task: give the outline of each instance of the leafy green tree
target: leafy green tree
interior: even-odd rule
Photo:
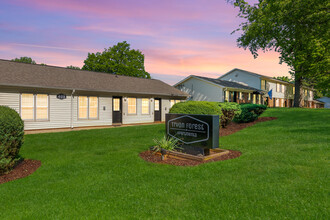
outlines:
[[[88,53],[88,57],[84,62],[83,70],[88,70],[92,71],[110,73],[114,74],[131,76],[145,78],[150,78],[150,74],[145,71],[144,62],[144,55],[138,50],[130,49],[130,44],[124,41],[106,49],[102,52],[92,53]]]
[[[32,58],[28,57],[22,57],[18,58],[12,59],[12,61],[26,63],[32,64],[36,64],[36,63]]]
[[[272,78],[276,79],[288,82],[293,82],[292,79],[291,79],[287,76],[277,76],[279,77],[274,77]]]
[[[75,66],[71,65],[69,66],[65,67],[69,69],[73,69],[80,70],[80,67]]]
[[[258,4],[250,5],[244,0],[231,0],[240,11],[238,16],[245,20],[236,31],[242,31],[241,35],[237,40],[238,46],[251,51],[255,58],[258,56],[259,50],[265,51],[272,50],[279,52],[280,63],[284,62],[290,67],[295,83],[295,90],[300,92],[295,93],[294,107],[298,107],[301,105],[301,87],[303,81],[308,81],[316,87],[322,90],[328,90],[330,82],[329,65],[329,51],[330,27],[329,29],[330,15],[329,10],[330,6],[330,2],[322,0],[259,0]]]

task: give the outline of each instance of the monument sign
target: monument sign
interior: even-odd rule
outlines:
[[[184,149],[183,151],[187,153],[196,154],[208,154],[209,149],[219,148],[219,115],[202,115],[180,114],[166,114],[166,130],[167,136],[178,139]]]

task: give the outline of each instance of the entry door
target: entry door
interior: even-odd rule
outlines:
[[[113,97],[113,114],[112,112],[113,118],[113,123],[122,123],[122,97]]]
[[[154,121],[161,121],[161,99],[157,98],[155,98],[154,103]]]

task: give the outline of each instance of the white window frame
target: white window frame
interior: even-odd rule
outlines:
[[[33,118],[31,119],[22,119],[23,121],[38,122],[49,121],[50,115],[50,99],[49,94],[39,93],[33,94],[35,93],[21,93],[20,95],[19,112],[21,119],[22,117],[22,95],[25,94],[33,95]],[[37,119],[37,95],[47,95],[47,119]]]
[[[142,98],[141,101],[141,114],[144,115],[149,115],[150,113],[150,99],[148,98]],[[143,112],[143,101],[146,101],[147,99],[148,106],[147,110],[148,108],[148,112],[146,113]]]
[[[137,98],[135,97],[128,97],[127,100],[127,114],[130,115],[137,115]],[[129,113],[129,99],[135,99],[135,113]]]
[[[78,120],[98,120],[99,118],[99,97],[97,96],[78,96],[77,103],[77,116]],[[79,107],[79,98],[82,97],[87,97],[87,117],[85,118],[80,118],[79,113],[80,108]],[[96,97],[97,99],[97,117],[95,118],[89,117],[89,113],[90,109],[89,100],[90,97]]]
[[[35,94],[35,99],[34,97],[35,101],[34,99],[35,105],[35,120],[38,121],[49,121],[49,95],[47,94]],[[39,95],[46,95],[47,97],[47,118],[45,119],[37,119],[37,113],[38,115],[37,108],[38,110],[37,101],[37,96]]]

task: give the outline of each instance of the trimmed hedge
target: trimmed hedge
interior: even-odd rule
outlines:
[[[255,121],[267,108],[267,106],[258,104],[242,104],[241,106],[241,110],[242,110],[241,114],[237,116],[235,116],[234,121],[238,123],[245,123]]]
[[[223,103],[218,103],[222,111],[222,115],[220,119],[221,123],[221,127],[225,127],[235,118],[233,117],[237,117],[242,113],[241,108],[239,104],[234,102],[225,102]]]
[[[185,114],[197,114],[208,115],[206,114],[213,115],[217,115],[221,116],[222,114],[222,112],[220,108],[219,107],[217,102],[197,101],[189,101],[185,102],[181,102],[177,103],[170,109],[170,113]]]
[[[227,126],[229,122],[233,120],[234,117],[239,115],[241,112],[240,105],[236,103],[227,102],[227,103],[210,102],[204,101],[188,101],[186,102],[181,102],[176,104],[170,109],[170,113],[187,114],[200,114],[219,115],[220,122],[220,126],[223,127]]]
[[[8,107],[4,106],[0,106],[0,175],[4,174],[10,171],[17,163],[20,159],[19,155],[19,151],[23,143],[24,131],[24,124],[18,113],[14,110]]]

